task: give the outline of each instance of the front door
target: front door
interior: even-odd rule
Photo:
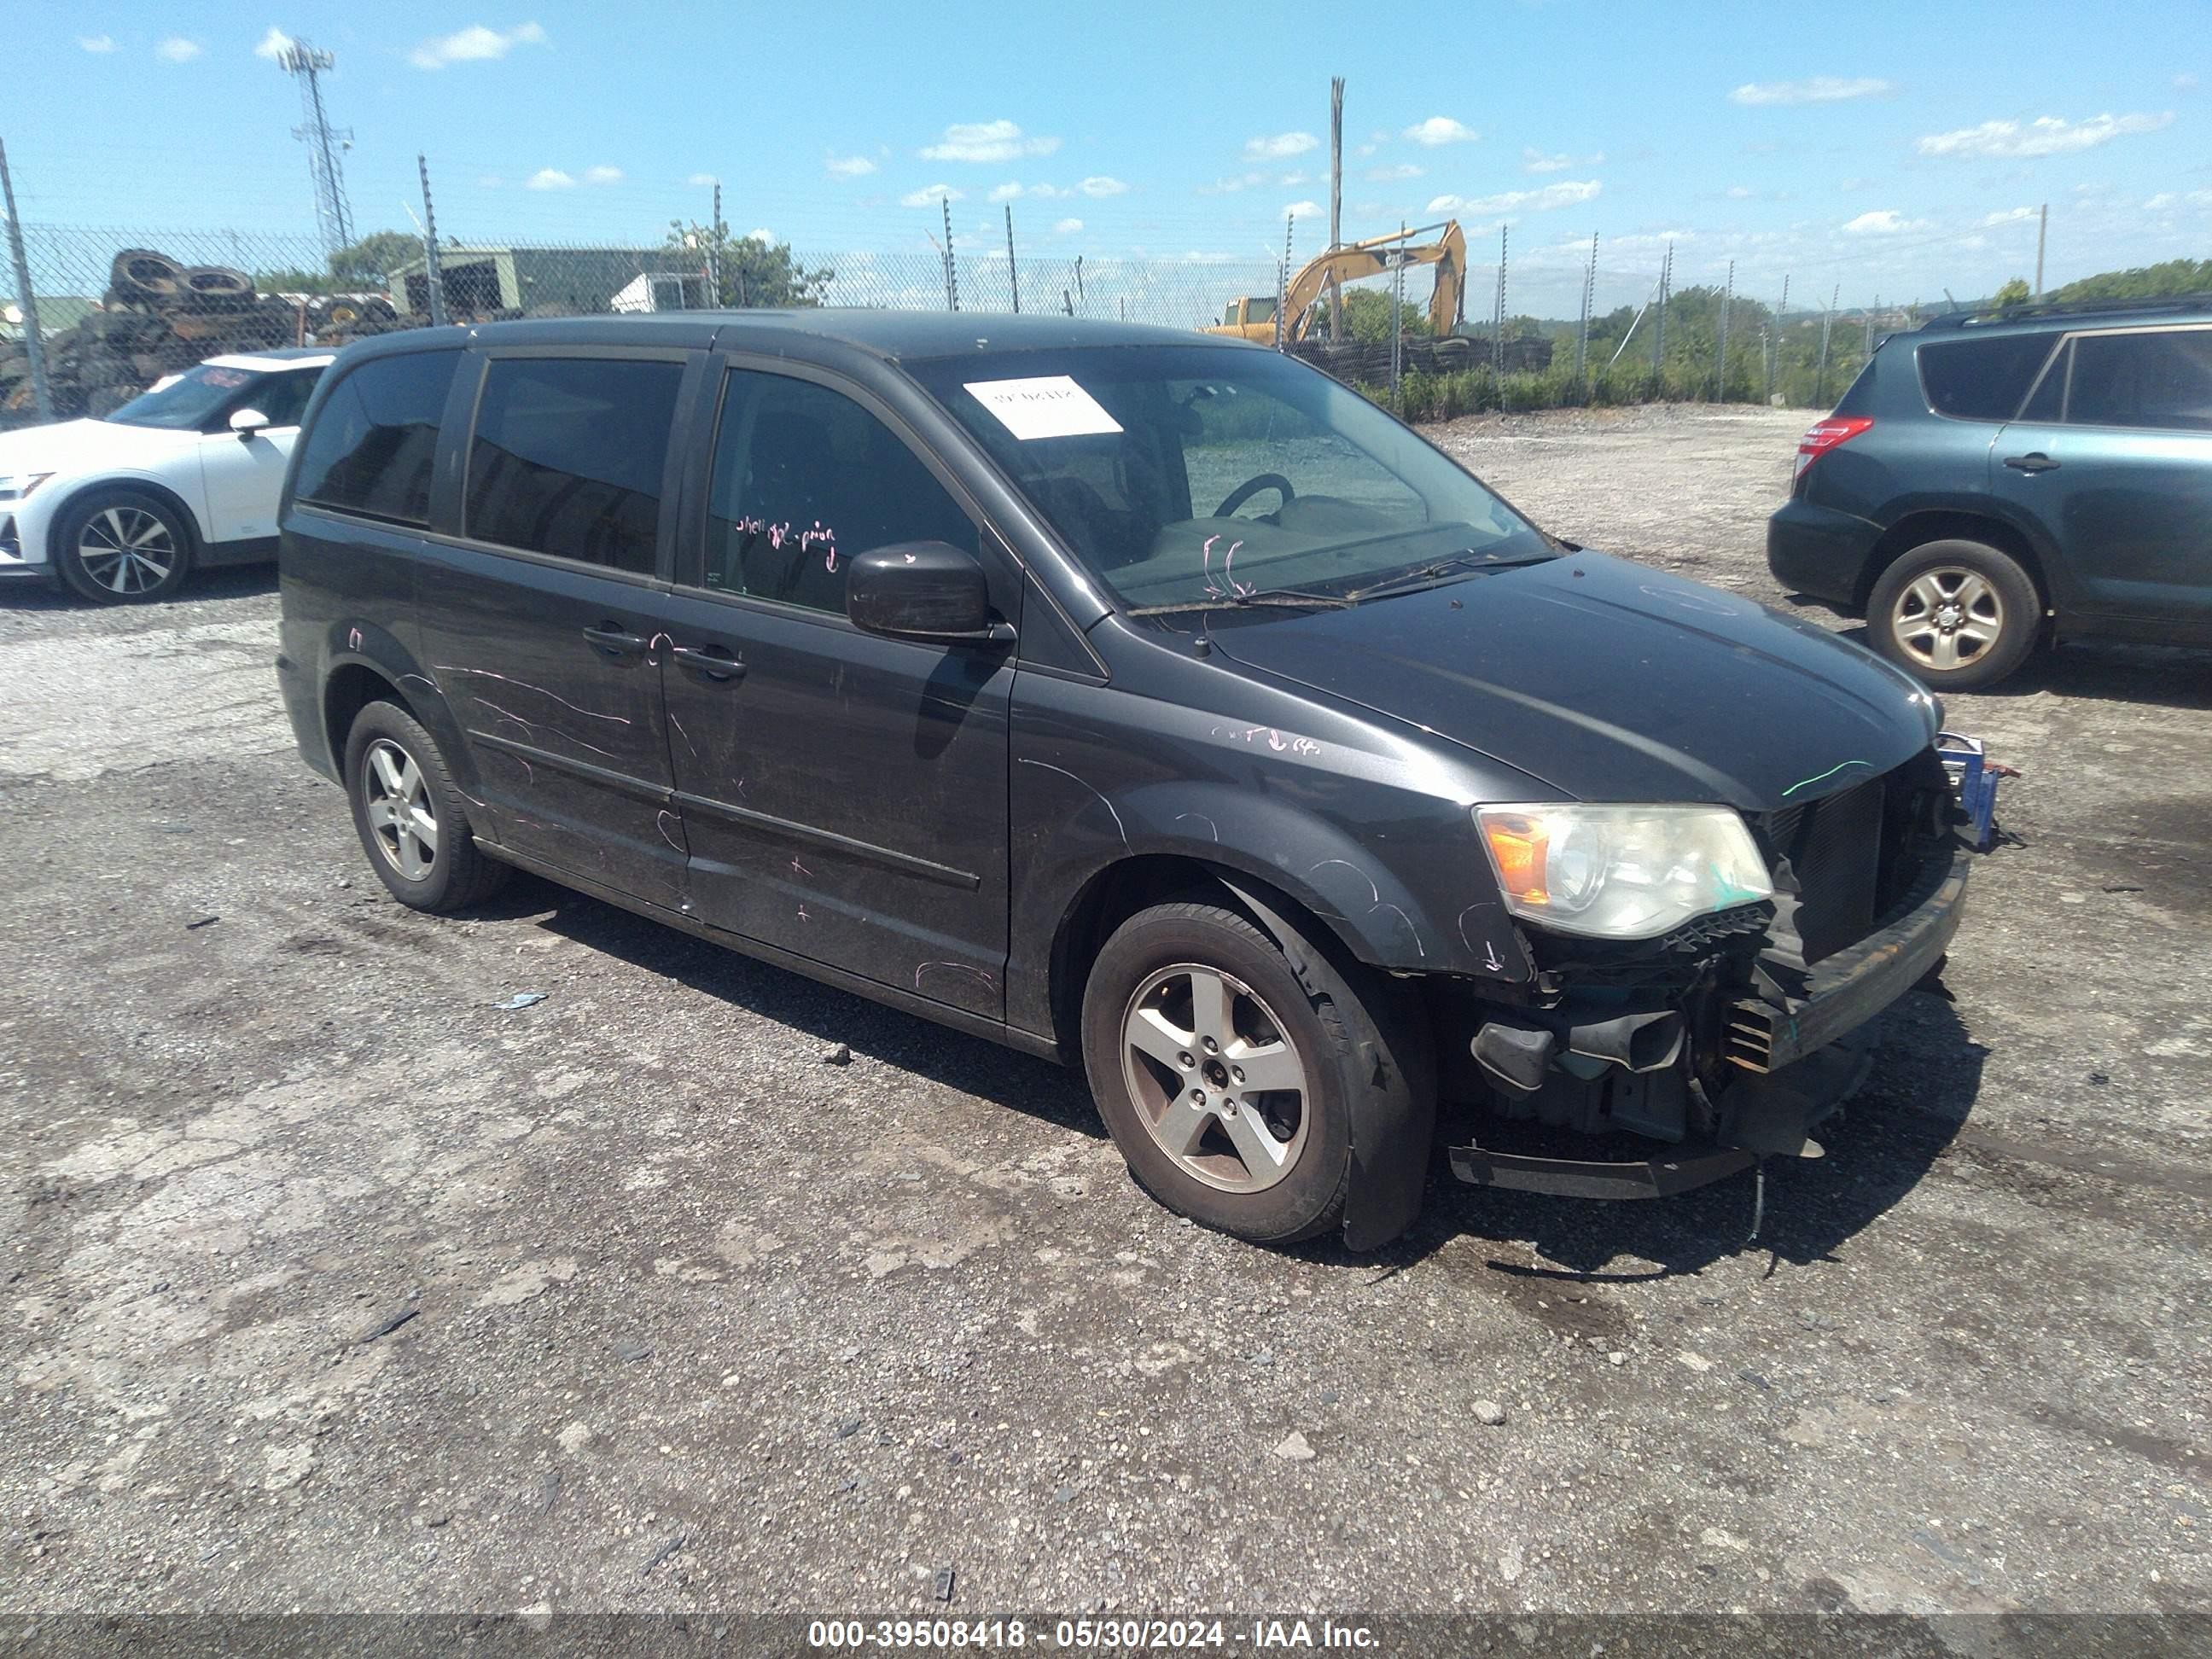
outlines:
[[[993,537],[865,394],[792,373],[731,368],[719,395],[703,548],[688,547],[666,625],[673,644],[665,670],[672,752],[697,915],[715,927],[967,1011],[1001,1017],[1006,946],[1008,706],[1014,671],[1011,647],[927,644],[877,637],[855,629],[843,613],[844,573],[853,554],[896,542],[940,539],[983,556],[1001,616],[1015,619],[1019,573]]]
[[[460,538],[428,542],[418,565],[421,653],[471,747],[483,793],[502,843],[544,863],[672,910],[683,904],[685,855],[672,788],[656,638],[665,624],[673,528],[661,505],[675,498],[678,447],[671,442],[688,365],[682,352],[589,352],[574,349],[487,353],[466,453]]]
[[[218,543],[259,540],[276,536],[276,510],[283,478],[307,404],[323,368],[319,366],[270,374],[242,399],[225,405],[218,428],[200,438],[201,473],[206,498],[208,539]],[[267,425],[246,437],[228,428],[230,415],[248,407],[267,416]]]
[[[2212,327],[2083,332],[2054,359],[2021,417],[1999,431],[1991,459],[1992,488],[2047,526],[2081,593],[2081,611],[2174,638],[2212,636]]]

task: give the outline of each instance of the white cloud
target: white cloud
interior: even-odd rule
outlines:
[[[156,54],[164,60],[174,64],[182,64],[201,56],[204,49],[196,42],[186,38],[172,36],[162,40],[156,48]]]
[[[841,156],[832,154],[826,159],[825,167],[831,174],[841,177],[860,177],[877,172],[877,162],[864,155],[857,155]]]
[[[2045,115],[2028,123],[2008,119],[1990,120],[1975,126],[1918,137],[1915,149],[1923,155],[2014,159],[2073,153],[2100,146],[2118,137],[2157,131],[2173,120],[2171,111],[2159,113],[2101,114],[2078,123]]]
[[[1480,134],[1453,118],[1435,116],[1407,129],[1402,136],[1412,142],[1427,147],[1437,147],[1456,143],[1472,142],[1479,138]]]
[[[1371,182],[1388,182],[1415,179],[1424,175],[1425,169],[1413,163],[1401,163],[1394,166],[1376,167],[1370,170],[1364,176]]]
[[[1080,233],[1085,228],[1085,222],[1082,219],[1070,216],[1056,222],[1053,228],[1054,234],[1063,235],[1070,235]]]
[[[1542,211],[1589,201],[1601,193],[1601,181],[1594,180],[1565,181],[1532,191],[1508,191],[1478,198],[1468,198],[1450,194],[1437,196],[1429,202],[1425,211],[1469,215],[1479,217],[1525,211]]]
[[[515,45],[544,45],[547,38],[544,30],[536,21],[527,21],[503,32],[475,23],[453,33],[426,40],[411,52],[408,60],[416,67],[427,70],[440,70],[453,63],[495,60],[504,58]]]
[[[1835,102],[1887,94],[1895,90],[1895,83],[1881,78],[1824,76],[1794,81],[1740,85],[1728,94],[1731,101],[1745,106],[1790,105]]]
[[[1304,171],[1295,171],[1280,175],[1277,181],[1279,185],[1285,188],[1296,188],[1311,182],[1310,176]]]
[[[1083,179],[1078,187],[1085,195],[1095,198],[1105,198],[1126,193],[1129,188],[1126,183],[1110,176],[1095,175]]]
[[[900,198],[900,205],[910,208],[933,206],[945,200],[957,202],[964,199],[964,192],[948,185],[935,184],[909,193]]]
[[[1064,188],[1048,184],[1024,185],[1017,181],[1007,181],[994,187],[988,193],[988,199],[994,203],[1002,203],[1018,199],[1050,200],[1070,197],[1077,193],[1073,188]]]
[[[1058,137],[1025,137],[1021,128],[1012,120],[1000,119],[981,123],[954,124],[946,127],[939,143],[923,148],[919,153],[923,159],[948,161],[986,163],[1053,154],[1061,144]]]
[[[765,228],[756,228],[746,234],[744,240],[760,243],[765,246],[774,246],[775,241],[775,234],[771,229]]]
[[[1984,228],[2005,224],[2035,220],[2039,210],[2034,207],[2022,206],[2009,210],[1990,212],[1979,222]]]
[[[2174,89],[2185,94],[2195,90],[2200,82],[2198,77],[2194,72],[2185,72],[2175,74],[2172,78],[2172,84]]]
[[[2212,189],[2198,189],[2184,192],[2161,191],[2147,199],[2142,204],[2144,210],[2155,212],[2169,210],[2183,201],[2196,206],[2212,206]]]
[[[585,182],[592,184],[610,184],[621,182],[625,175],[619,167],[603,164],[588,167],[582,176]]]
[[[1244,155],[1249,161],[1279,160],[1303,154],[1316,149],[1321,141],[1312,134],[1303,131],[1291,131],[1272,136],[1255,137],[1247,141],[1244,146]]]
[[[1197,193],[1206,195],[1233,193],[1260,186],[1268,182],[1269,175],[1262,171],[1249,171],[1241,175],[1221,178],[1210,185],[1197,186]]]
[[[695,187],[708,188],[717,185],[720,181],[716,176],[709,173],[700,172],[690,175],[686,181],[689,185]]]
[[[1600,152],[1579,157],[1566,153],[1547,154],[1531,146],[1523,149],[1523,171],[1536,174],[1545,174],[1601,165],[1605,160],[1605,153]]]
[[[1321,216],[1324,210],[1319,204],[1308,198],[1285,204],[1282,210],[1284,218],[1313,218]]]
[[[112,36],[103,34],[91,37],[77,37],[77,43],[82,50],[89,53],[99,54],[112,53],[116,48],[116,43]]]
[[[1840,227],[1844,234],[1853,235],[1887,235],[1926,229],[1929,226],[1929,221],[1906,219],[1897,210],[1877,210],[1863,213]]]
[[[1756,193],[1747,186],[1735,185],[1728,188],[1725,193],[1731,199],[1747,199],[1751,198]]]
[[[556,168],[545,167],[532,174],[526,182],[526,188],[542,191],[570,188],[577,182],[572,174]]]
[[[295,45],[293,39],[272,25],[253,49],[255,56],[272,61],[278,59]]]
[[[476,181],[479,188],[495,189],[501,187],[505,182],[501,175],[487,174],[479,176]]]

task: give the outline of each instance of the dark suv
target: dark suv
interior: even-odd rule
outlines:
[[[1953,313],[1882,343],[1834,411],[1801,442],[1791,497],[1769,522],[1768,563],[1785,587],[1866,616],[1871,646],[1938,690],[1980,689],[2013,672],[2043,638],[2100,636],[2170,643],[2212,643],[2212,299],[2115,306],[2025,307],[1990,314]]]
[[[1482,1139],[1452,1149],[1466,1179],[1598,1195],[1650,1195],[1799,1152],[1863,1062],[1850,1035],[1930,970],[1957,927],[1966,872],[1927,693],[1868,653],[1805,621],[1551,539],[1414,432],[1297,360],[1243,343],[1059,319],[814,311],[546,322],[393,335],[348,349],[312,405],[283,506],[281,683],[303,756],[345,788],[368,862],[403,903],[437,912],[471,904],[516,866],[714,941],[984,1037],[1085,1065],[1102,1115],[1139,1181],[1170,1206],[1249,1239],[1286,1241],[1339,1226],[1356,1247],[1391,1238],[1419,1206],[1439,1097],[1481,1109]],[[1629,1139],[1628,1156],[1594,1164],[1495,1144],[1515,1120]]]

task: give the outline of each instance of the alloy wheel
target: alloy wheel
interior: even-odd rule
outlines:
[[[392,866],[410,881],[423,881],[432,873],[437,856],[440,831],[425,774],[408,752],[389,738],[377,738],[365,751],[362,766],[364,812],[378,850]]]
[[[1960,566],[1937,566],[1921,574],[1902,589],[1893,609],[1892,629],[1901,647],[1919,666],[1937,671],[1956,670],[1982,659],[1997,641],[2006,623],[2002,604],[1994,586],[1978,572]]]
[[[81,532],[76,556],[88,577],[100,586],[118,595],[133,596],[149,592],[167,580],[176,565],[177,550],[170,528],[155,514],[136,507],[118,506],[97,511],[87,521]]]
[[[1124,1078],[1139,1115],[1153,1139],[1182,1172],[1217,1189],[1243,1193],[1263,1191],[1290,1175],[1307,1142],[1310,1087],[1304,1063],[1267,1004],[1240,980],[1205,964],[1181,963],[1160,969],[1144,981],[1129,1001],[1123,1019]]]

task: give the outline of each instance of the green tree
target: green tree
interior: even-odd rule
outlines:
[[[341,287],[385,289],[391,273],[424,256],[422,239],[410,233],[385,230],[368,234],[330,256],[331,274]]]
[[[1392,295],[1389,289],[1381,287],[1348,288],[1344,290],[1346,337],[1364,343],[1387,343],[1391,335]],[[1400,309],[1401,331],[1410,336],[1426,336],[1433,332],[1425,308],[1408,300]],[[1324,297],[1311,334],[1325,339],[1328,336],[1327,301]]]
[[[2128,300],[2156,298],[2212,291],[2212,260],[2179,258],[2144,267],[2101,273],[2062,286],[2051,297],[2060,301]]]
[[[2027,304],[2033,298],[2028,284],[2024,277],[2014,277],[2002,285],[1992,297],[1991,304],[1995,307],[2002,307]]]
[[[787,243],[771,243],[756,237],[732,237],[726,226],[718,228],[673,221],[666,245],[696,253],[719,272],[719,292],[714,303],[726,307],[814,307],[821,305],[835,270],[827,266],[811,270],[801,264]]]

